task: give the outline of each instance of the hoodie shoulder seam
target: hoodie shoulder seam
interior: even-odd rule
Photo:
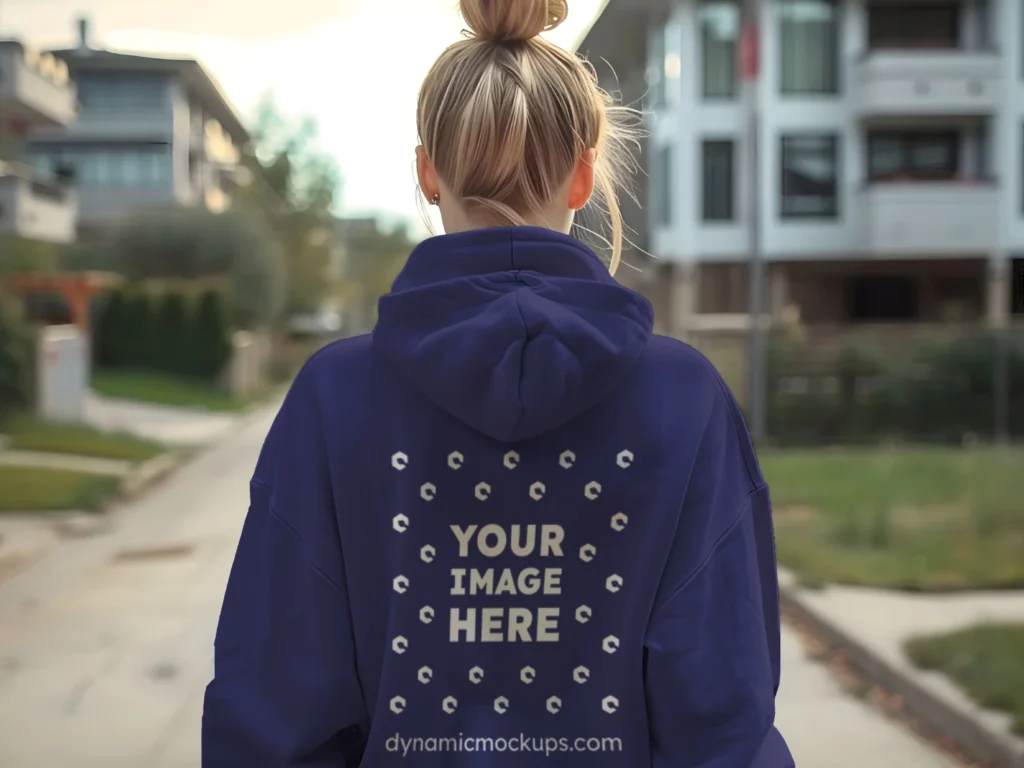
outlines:
[[[720,549],[743,520],[746,513],[752,509],[752,500],[755,494],[761,491],[761,487],[757,487],[749,493],[747,498],[736,516],[719,536],[703,558],[689,576],[685,577],[679,585],[668,595],[656,603],[651,612],[652,616],[666,604],[680,594],[686,591],[693,583],[697,581],[717,554]]]

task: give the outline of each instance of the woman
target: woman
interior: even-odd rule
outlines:
[[[251,504],[227,590],[216,641],[216,672],[206,694],[202,759],[207,768],[293,766],[522,766],[784,768],[793,762],[772,721],[779,673],[779,616],[769,498],[740,412],[712,365],[685,344],[652,335],[652,311],[646,300],[619,286],[592,251],[565,233],[597,188],[611,214],[614,270],[622,245],[615,184],[625,135],[592,72],[581,60],[536,36],[566,18],[564,0],[461,0],[470,36],[444,51],[424,82],[418,106],[418,173],[424,197],[439,208],[447,234],[421,243],[381,305],[374,336],[345,340],[315,355],[299,375],[267,439],[251,483]]]

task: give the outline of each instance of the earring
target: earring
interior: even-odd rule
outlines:
[[[435,206],[439,205],[440,199],[440,195],[436,192],[432,197],[430,203]]]

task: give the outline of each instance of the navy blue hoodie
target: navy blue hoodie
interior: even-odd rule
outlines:
[[[652,335],[652,309],[644,299],[618,285],[591,251],[569,236],[527,227],[484,230],[429,239],[416,248],[390,294],[382,299],[374,335],[339,342],[316,354],[298,376],[266,440],[251,483],[251,503],[228,584],[216,640],[215,676],[207,690],[203,723],[203,764],[206,768],[584,766],[588,768],[787,768],[793,761],[773,722],[779,671],[779,609],[769,496],[739,409],[710,363],[688,345]]]

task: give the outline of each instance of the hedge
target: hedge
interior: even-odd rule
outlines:
[[[15,412],[30,409],[34,400],[35,378],[35,345],[31,330],[22,320],[19,303],[14,299],[0,292],[0,421]]]
[[[775,344],[769,349],[767,430],[771,440],[778,444],[818,444],[869,443],[890,440],[937,443],[961,443],[972,438],[986,442],[996,436],[996,378],[998,339],[992,332],[979,332],[962,338],[919,341],[908,350],[885,348],[881,344],[847,343],[829,355],[808,344]],[[1021,334],[1007,335],[1005,356],[1008,375],[1008,417],[1004,425],[1013,438],[1024,438],[1024,339]]]
[[[140,291],[132,293],[118,291],[111,295],[100,318],[94,344],[95,361],[98,368],[150,370],[214,380],[220,375],[231,356],[230,328],[228,324],[228,313],[222,293],[211,290],[204,293],[196,301],[190,294],[172,290],[159,296]]]

